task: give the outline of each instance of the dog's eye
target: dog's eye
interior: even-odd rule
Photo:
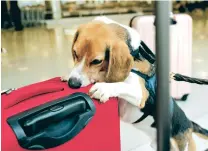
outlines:
[[[100,60],[96,59],[94,60],[89,64],[92,65],[97,65],[101,63],[102,63],[103,60]]]

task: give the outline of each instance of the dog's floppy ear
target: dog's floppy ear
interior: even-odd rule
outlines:
[[[79,30],[77,30],[75,34],[73,39],[72,46],[73,47],[75,42],[77,41],[79,34]]]
[[[75,60],[75,56],[73,47],[74,47],[75,42],[76,42],[79,35],[79,31],[77,30],[74,36],[72,43],[71,51],[73,59],[74,60]]]
[[[107,72],[106,77],[106,82],[119,82],[125,80],[129,74],[130,71],[133,65],[133,58],[130,54],[128,47],[125,42],[121,41],[117,41],[119,42],[114,42],[114,43],[109,49],[108,47],[106,51],[109,51],[109,63]]]

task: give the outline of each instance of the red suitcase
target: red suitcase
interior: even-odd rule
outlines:
[[[171,25],[170,28],[170,38],[171,42],[170,51],[171,59],[170,68],[171,72],[178,73],[189,76],[191,76],[191,72],[192,64],[191,60],[192,58],[192,19],[189,15],[183,14],[176,14],[178,15],[174,15],[175,21],[176,19],[176,24]],[[130,22],[130,26],[138,31],[141,37],[141,40],[144,41],[147,46],[154,52],[155,52],[155,27],[154,25],[155,17],[151,15],[149,16],[134,16]],[[188,96],[185,94],[189,94],[191,90],[191,87],[189,83],[182,82],[178,82],[173,80],[171,82],[171,93],[174,98],[179,98],[179,99],[184,96]]]
[[[70,89],[67,84],[60,81],[60,78],[53,78],[53,79],[23,87],[13,91],[8,94],[2,94],[2,124],[2,151],[23,151],[28,149],[21,147],[14,132],[18,131],[32,140],[32,136],[31,131],[28,131],[28,129],[23,129],[23,131],[19,129],[12,129],[8,123],[14,116],[22,112],[24,112],[26,116],[31,114],[31,107],[33,111],[35,108],[44,109],[39,107],[41,107],[48,104],[57,103],[57,99],[64,97],[76,92],[88,93],[90,86],[84,88],[76,89]],[[44,150],[57,151],[116,151],[120,151],[120,119],[118,113],[118,104],[117,99],[113,98],[104,104],[100,104],[97,100],[92,100],[95,107],[95,114],[86,126],[76,135],[71,139],[55,147]],[[25,128],[25,123],[24,125],[20,119],[16,124],[18,124]],[[65,124],[63,128],[51,130],[54,132],[64,129]],[[36,130],[33,125],[30,130],[34,131]],[[53,110],[50,107],[50,111],[58,110],[54,107]],[[53,140],[50,145],[57,144]],[[27,124],[32,121],[31,119],[27,120]],[[66,134],[59,134],[58,139],[62,135]],[[38,125],[40,129],[44,127]],[[33,149],[34,146],[30,148]],[[35,126],[37,127],[37,123]],[[25,139],[20,140],[21,141]]]

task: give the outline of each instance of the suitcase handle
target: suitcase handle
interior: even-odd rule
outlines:
[[[7,121],[10,126],[13,130],[16,136],[21,147],[32,150],[37,149],[46,149],[54,147],[62,144],[71,139],[79,133],[88,123],[92,118],[95,112],[95,107],[92,101],[89,96],[83,93],[75,93],[71,95],[45,104],[29,110],[8,118]]]
[[[84,101],[82,100],[78,100],[75,102],[69,102],[69,101],[65,103],[56,105],[37,114],[31,117],[30,117],[24,122],[23,127],[26,133],[30,136],[31,136],[39,132],[43,127],[47,127],[49,123],[57,122],[63,120],[63,119],[71,114],[75,114],[79,112],[84,112],[86,109],[86,105]]]

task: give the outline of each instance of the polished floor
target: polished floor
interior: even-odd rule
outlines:
[[[73,67],[73,63],[71,55],[71,46],[73,33],[78,25],[93,18],[88,17],[87,19],[80,19],[78,18],[73,20],[67,19],[60,21],[56,24],[56,22],[50,22],[49,28],[44,27],[26,28],[23,31],[17,32],[11,30],[9,31],[1,31],[2,47],[6,49],[8,53],[1,53],[1,65],[2,69],[1,76],[1,89],[16,88],[50,78],[64,75],[70,72],[71,68]],[[194,16],[193,21],[193,40],[192,63],[192,76],[203,78],[208,78],[208,19],[206,18]],[[187,102],[179,103],[179,104],[190,118],[197,122],[206,128],[208,128],[208,102],[207,98],[208,86],[195,85],[191,85],[192,91]],[[150,132],[147,136],[140,133],[138,136],[137,140],[140,138],[140,141],[136,141],[134,143],[140,143],[133,146],[134,141],[128,139],[130,137],[135,134],[140,132],[135,132],[134,128],[130,128],[131,130],[127,131],[128,127],[132,127],[123,123],[121,126],[121,133],[122,149],[123,151],[130,150],[147,150],[145,144],[149,144],[149,138],[154,138],[155,131],[146,125],[151,122],[151,118],[140,124],[136,125],[136,128]],[[127,25],[132,16],[130,15],[118,16],[120,17],[112,16],[110,17]],[[139,136],[143,135],[142,140]]]
[[[10,31],[2,31],[2,47],[6,49],[7,53],[2,53],[2,89],[14,87],[18,87],[50,78],[52,77],[59,76],[66,74],[72,66],[73,62],[72,62],[70,50],[71,46],[71,36],[65,36],[63,29],[59,28],[54,29],[38,28],[27,28],[20,32]]]

